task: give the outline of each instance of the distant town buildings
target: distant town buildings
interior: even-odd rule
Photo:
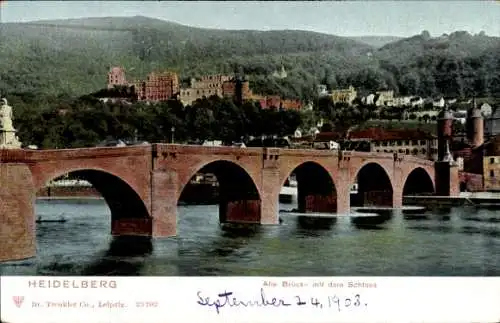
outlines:
[[[377,91],[375,94],[375,102],[374,102],[376,106],[389,106],[393,105],[394,97],[394,91],[390,90],[386,90],[384,91]]]
[[[179,82],[178,75],[173,72],[166,71],[158,73],[156,72],[151,72],[144,81],[137,81],[133,84],[139,101],[162,101],[176,98],[179,92]]]
[[[353,86],[350,86],[346,89],[341,89],[333,90],[331,94],[332,99],[333,103],[344,103],[351,104],[355,100],[357,96],[357,92]]]
[[[140,80],[133,82],[127,82],[124,67],[112,67],[108,73],[107,88],[111,89],[118,86],[124,86],[133,87],[139,101],[160,101],[175,98],[179,91],[179,80],[177,74],[173,72],[163,72],[159,73],[155,72],[150,73],[145,80]]]
[[[328,94],[327,86],[323,84],[319,84],[316,89],[317,91],[317,95],[320,97],[328,96],[329,92]]]
[[[487,156],[483,157],[484,179],[484,190],[489,191],[500,191],[500,156],[497,155],[493,156]]]
[[[122,67],[112,67],[108,73],[108,81],[107,88],[110,89],[116,86],[126,86],[129,84],[126,82],[125,71]]]
[[[230,81],[232,77],[224,75],[207,75],[209,76],[204,76],[200,79],[192,78],[190,82],[190,86],[186,88],[182,88],[180,91],[180,96],[179,98],[183,105],[192,105],[195,101],[204,97],[209,97],[215,95],[222,97],[223,95],[223,86],[224,82]]]
[[[429,133],[419,130],[407,129],[403,130],[375,128],[371,128],[363,130],[350,131],[345,137],[343,133],[330,132],[318,133],[315,139],[315,143],[320,143],[339,142],[342,150],[348,150],[383,153],[397,153],[409,155],[432,160],[437,160],[438,146],[438,142],[437,137]]]
[[[218,75],[205,75],[198,79],[192,78],[188,87],[181,88],[178,75],[176,73],[168,71],[162,72],[151,72],[145,80],[139,80],[131,83],[126,80],[125,71],[123,67],[112,67],[108,73],[107,88],[110,89],[120,86],[124,86],[133,87],[139,101],[150,101],[154,102],[163,101],[171,99],[177,99],[185,106],[193,104],[196,100],[213,96],[230,98],[237,102],[241,103],[246,100],[251,100],[258,101],[263,109],[273,108],[299,110],[304,106],[300,100],[283,99],[276,95],[266,96],[254,94],[250,88],[249,81],[243,78],[217,74]],[[287,72],[282,69],[280,76]]]

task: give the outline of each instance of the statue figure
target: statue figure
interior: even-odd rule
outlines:
[[[2,104],[0,108],[0,130],[7,131],[12,131],[14,130],[12,122],[13,113],[12,111],[12,107],[8,105],[7,99],[3,98],[1,100]]]

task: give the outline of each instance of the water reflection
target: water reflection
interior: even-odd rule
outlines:
[[[438,215],[448,215],[453,212],[451,207],[437,207],[433,209],[432,208],[433,213],[437,214]]]
[[[317,216],[319,217],[309,216],[297,216],[297,225],[298,229],[315,230],[331,230],[334,225],[337,221],[337,218],[333,217],[323,217]]]
[[[449,233],[453,232],[453,228],[449,226],[439,225],[411,225],[413,226],[408,226],[408,229],[425,232],[434,233]]]
[[[387,228],[378,224],[359,223],[355,223],[354,226],[356,228],[360,230],[370,230],[374,231],[387,230]]]
[[[431,217],[427,214],[404,214],[403,218],[406,220],[412,221],[415,220],[415,221],[422,220],[429,220],[430,218]]]
[[[466,221],[488,223],[500,223],[500,218],[491,217],[483,218],[482,218],[478,216],[466,216],[461,218],[465,220]]]
[[[392,211],[378,211],[374,214],[357,216],[351,216],[351,222],[354,226],[359,228],[368,227],[375,227],[384,224],[392,219],[393,215]]]
[[[500,229],[498,212],[472,208],[453,208],[450,213],[441,209],[440,213],[433,210],[410,215],[396,212],[390,216],[377,215],[377,223],[354,223],[348,218],[340,218],[329,227],[301,225],[297,216],[283,214],[285,222],[281,225],[263,226],[219,225],[218,210],[216,206],[179,207],[178,236],[164,239],[114,238],[110,236],[110,215],[104,204],[77,204],[65,202],[67,204],[37,205],[37,214],[56,217],[63,212],[67,215],[67,223],[40,223],[37,230],[38,255],[26,265],[0,265],[3,275],[165,275],[261,275],[265,276],[338,275],[422,275],[426,276],[451,275],[479,276],[484,275],[500,275]],[[452,218],[450,222],[441,219],[443,215]]]
[[[217,238],[208,244],[203,246],[201,250],[201,257],[227,257],[238,251],[241,248],[247,245],[251,239],[259,239],[262,234],[261,226],[253,225],[242,225],[226,224],[221,226],[221,231]]]
[[[146,257],[151,255],[153,251],[152,239],[148,237],[113,237],[109,245],[109,248],[102,254],[97,256],[95,261],[94,261],[83,269],[82,275],[139,275],[146,259]]]
[[[207,276],[226,274],[230,274],[230,272],[225,272],[225,268],[224,264],[229,264],[238,263],[243,259],[251,258],[257,250],[247,247],[254,243],[258,244],[264,237],[264,228],[259,225],[246,224],[242,225],[238,224],[224,224],[219,226],[211,236],[208,242],[201,243],[191,240],[181,240],[179,244],[178,254],[180,258],[190,258],[188,262],[182,260],[177,262],[178,275],[188,276],[209,275]]]

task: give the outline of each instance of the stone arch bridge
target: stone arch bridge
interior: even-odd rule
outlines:
[[[322,212],[349,213],[350,204],[401,207],[403,195],[425,193],[429,194],[452,195],[458,194],[458,170],[446,163],[437,163],[404,155],[372,153],[269,148],[210,147],[168,144],[153,144],[145,146],[113,147],[53,150],[0,150],[0,261],[28,258],[34,256],[36,251],[34,205],[37,191],[50,181],[67,173],[73,173],[90,182],[102,195],[110,208],[112,217],[112,235],[145,235],[155,237],[167,237],[176,235],[177,203],[183,189],[194,175],[200,171],[214,173],[219,181],[220,208],[220,222],[239,222],[269,224],[279,224],[279,193],[290,174],[295,173],[298,183],[298,203],[300,212]],[[350,188],[354,182],[358,182],[358,194],[350,199]]]

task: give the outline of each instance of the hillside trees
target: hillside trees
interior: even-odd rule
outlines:
[[[281,111],[270,109],[263,110],[254,102],[245,102],[242,107],[237,107],[231,100],[220,98],[215,96],[198,100],[191,106],[184,107],[180,102],[174,100],[148,105],[140,102],[132,104],[123,102],[111,103],[104,103],[91,96],[85,96],[75,100],[68,100],[57,103],[51,102],[42,109],[38,109],[38,103],[43,103],[41,99],[27,97],[28,104],[20,96],[12,98],[11,102],[15,110],[15,125],[19,130],[18,135],[25,145],[34,144],[42,148],[70,148],[94,146],[108,137],[131,140],[137,139],[152,142],[170,142],[173,134],[176,142],[185,142],[209,140],[221,140],[226,143],[238,141],[249,136],[274,135],[280,136],[291,135],[302,123],[301,113],[294,111]]]

